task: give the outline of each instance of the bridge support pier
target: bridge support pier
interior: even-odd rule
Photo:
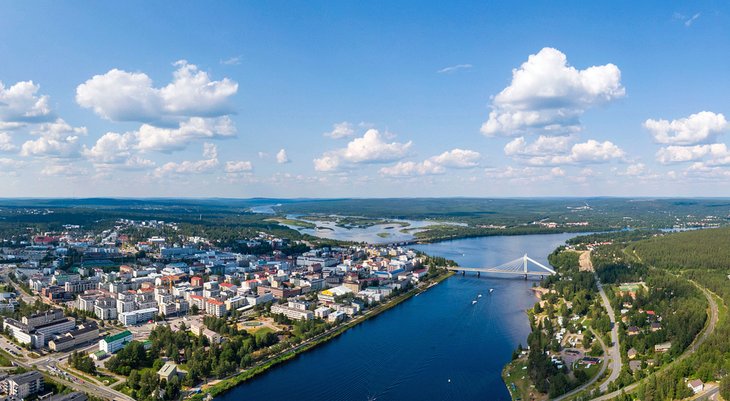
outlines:
[[[477,277],[480,277],[480,272],[477,272]]]
[[[528,279],[528,275],[526,273],[524,276],[524,280],[526,281]]]
[[[462,276],[465,276],[465,271],[462,271]]]

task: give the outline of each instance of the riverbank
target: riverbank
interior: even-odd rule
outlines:
[[[352,328],[392,308],[418,294],[425,291],[452,276],[454,272],[446,271],[420,286],[416,287],[384,304],[378,306],[345,324],[338,326],[295,347],[263,361],[252,367],[220,381],[215,384],[203,389],[200,393],[190,396],[189,400],[200,401],[207,397],[217,397],[233,389],[237,386],[265,372],[274,367],[292,359],[298,355],[325,343],[337,337]]]

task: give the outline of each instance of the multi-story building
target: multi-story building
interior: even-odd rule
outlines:
[[[92,277],[92,278],[84,280],[73,281],[65,282],[64,287],[65,291],[70,293],[75,294],[81,293],[88,290],[96,289],[100,280],[96,277]]]
[[[282,314],[287,317],[294,320],[310,320],[314,318],[314,312],[307,310],[302,310],[292,306],[272,305],[271,309],[271,313],[276,314]]]
[[[233,297],[226,300],[225,303],[226,309],[230,311],[246,305],[247,303],[246,298],[238,295]]]
[[[130,312],[120,313],[118,319],[123,325],[127,326],[134,325],[152,320],[154,319],[158,312],[158,308],[153,308],[141,309]]]
[[[3,383],[4,391],[9,395],[21,399],[28,397],[29,395],[37,393],[43,390],[44,384],[44,380],[42,374],[37,371],[30,371],[25,373],[9,376]]]
[[[206,303],[206,313],[220,318],[221,317],[225,316],[227,312],[226,307],[224,302],[214,299],[205,299]]]
[[[132,341],[133,337],[132,333],[128,330],[123,331],[123,332],[112,335],[107,336],[99,341],[99,350],[111,354],[115,353],[124,347],[128,343]]]
[[[116,301],[112,298],[101,298],[96,301],[94,309],[95,314],[99,319],[104,320],[113,320],[117,318],[118,313],[116,307]]]
[[[99,336],[99,331],[98,326],[95,321],[90,320],[81,325],[75,330],[64,334],[52,340],[48,343],[50,349],[54,351],[60,352],[71,349],[82,344],[97,340]]]
[[[19,343],[28,344],[35,348],[41,348],[47,344],[54,334],[63,333],[70,331],[75,327],[75,321],[70,318],[63,318],[63,312],[60,319],[48,322],[38,325],[29,325],[10,318],[4,319],[3,325],[3,329],[8,331]],[[29,320],[24,318],[25,321],[44,322],[42,319],[33,319]]]
[[[46,312],[34,314],[26,317],[21,318],[22,323],[31,326],[36,326],[41,325],[52,322],[59,319],[62,319],[64,316],[63,310],[59,309],[53,309]]]

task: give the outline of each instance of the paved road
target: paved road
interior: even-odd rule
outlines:
[[[693,284],[699,288],[707,298],[710,308],[710,314],[708,326],[693,343],[689,348],[673,362],[664,369],[686,358],[697,350],[706,340],[715,329],[719,317],[718,306],[711,294],[708,290],[693,281],[690,280]],[[623,388],[593,399],[593,401],[604,401],[609,400],[618,396],[623,392],[627,393],[638,387],[645,380],[641,380]]]
[[[597,281],[600,296],[605,309],[606,309],[610,319],[612,327],[611,332],[611,340],[612,344],[609,348],[609,352],[606,356],[610,364],[611,372],[608,378],[599,387],[600,391],[603,392],[607,391],[609,385],[615,381],[619,376],[622,364],[618,338],[618,326],[616,323],[614,311],[606,295],[601,283]]]
[[[107,387],[97,385],[78,378],[72,377],[68,378],[60,376],[56,370],[57,356],[51,357],[47,357],[26,361],[15,360],[16,364],[28,369],[35,369],[46,373],[54,377],[54,379],[75,390],[87,393],[103,399],[119,401],[135,401],[132,398],[120,392]]]

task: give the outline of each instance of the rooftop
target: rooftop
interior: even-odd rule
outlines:
[[[116,341],[132,335],[132,333],[128,330],[124,331],[113,335],[109,335],[104,338],[104,339],[107,343]]]
[[[7,379],[13,381],[18,384],[29,383],[44,377],[37,371],[31,371],[24,373],[20,374],[11,376]]]

